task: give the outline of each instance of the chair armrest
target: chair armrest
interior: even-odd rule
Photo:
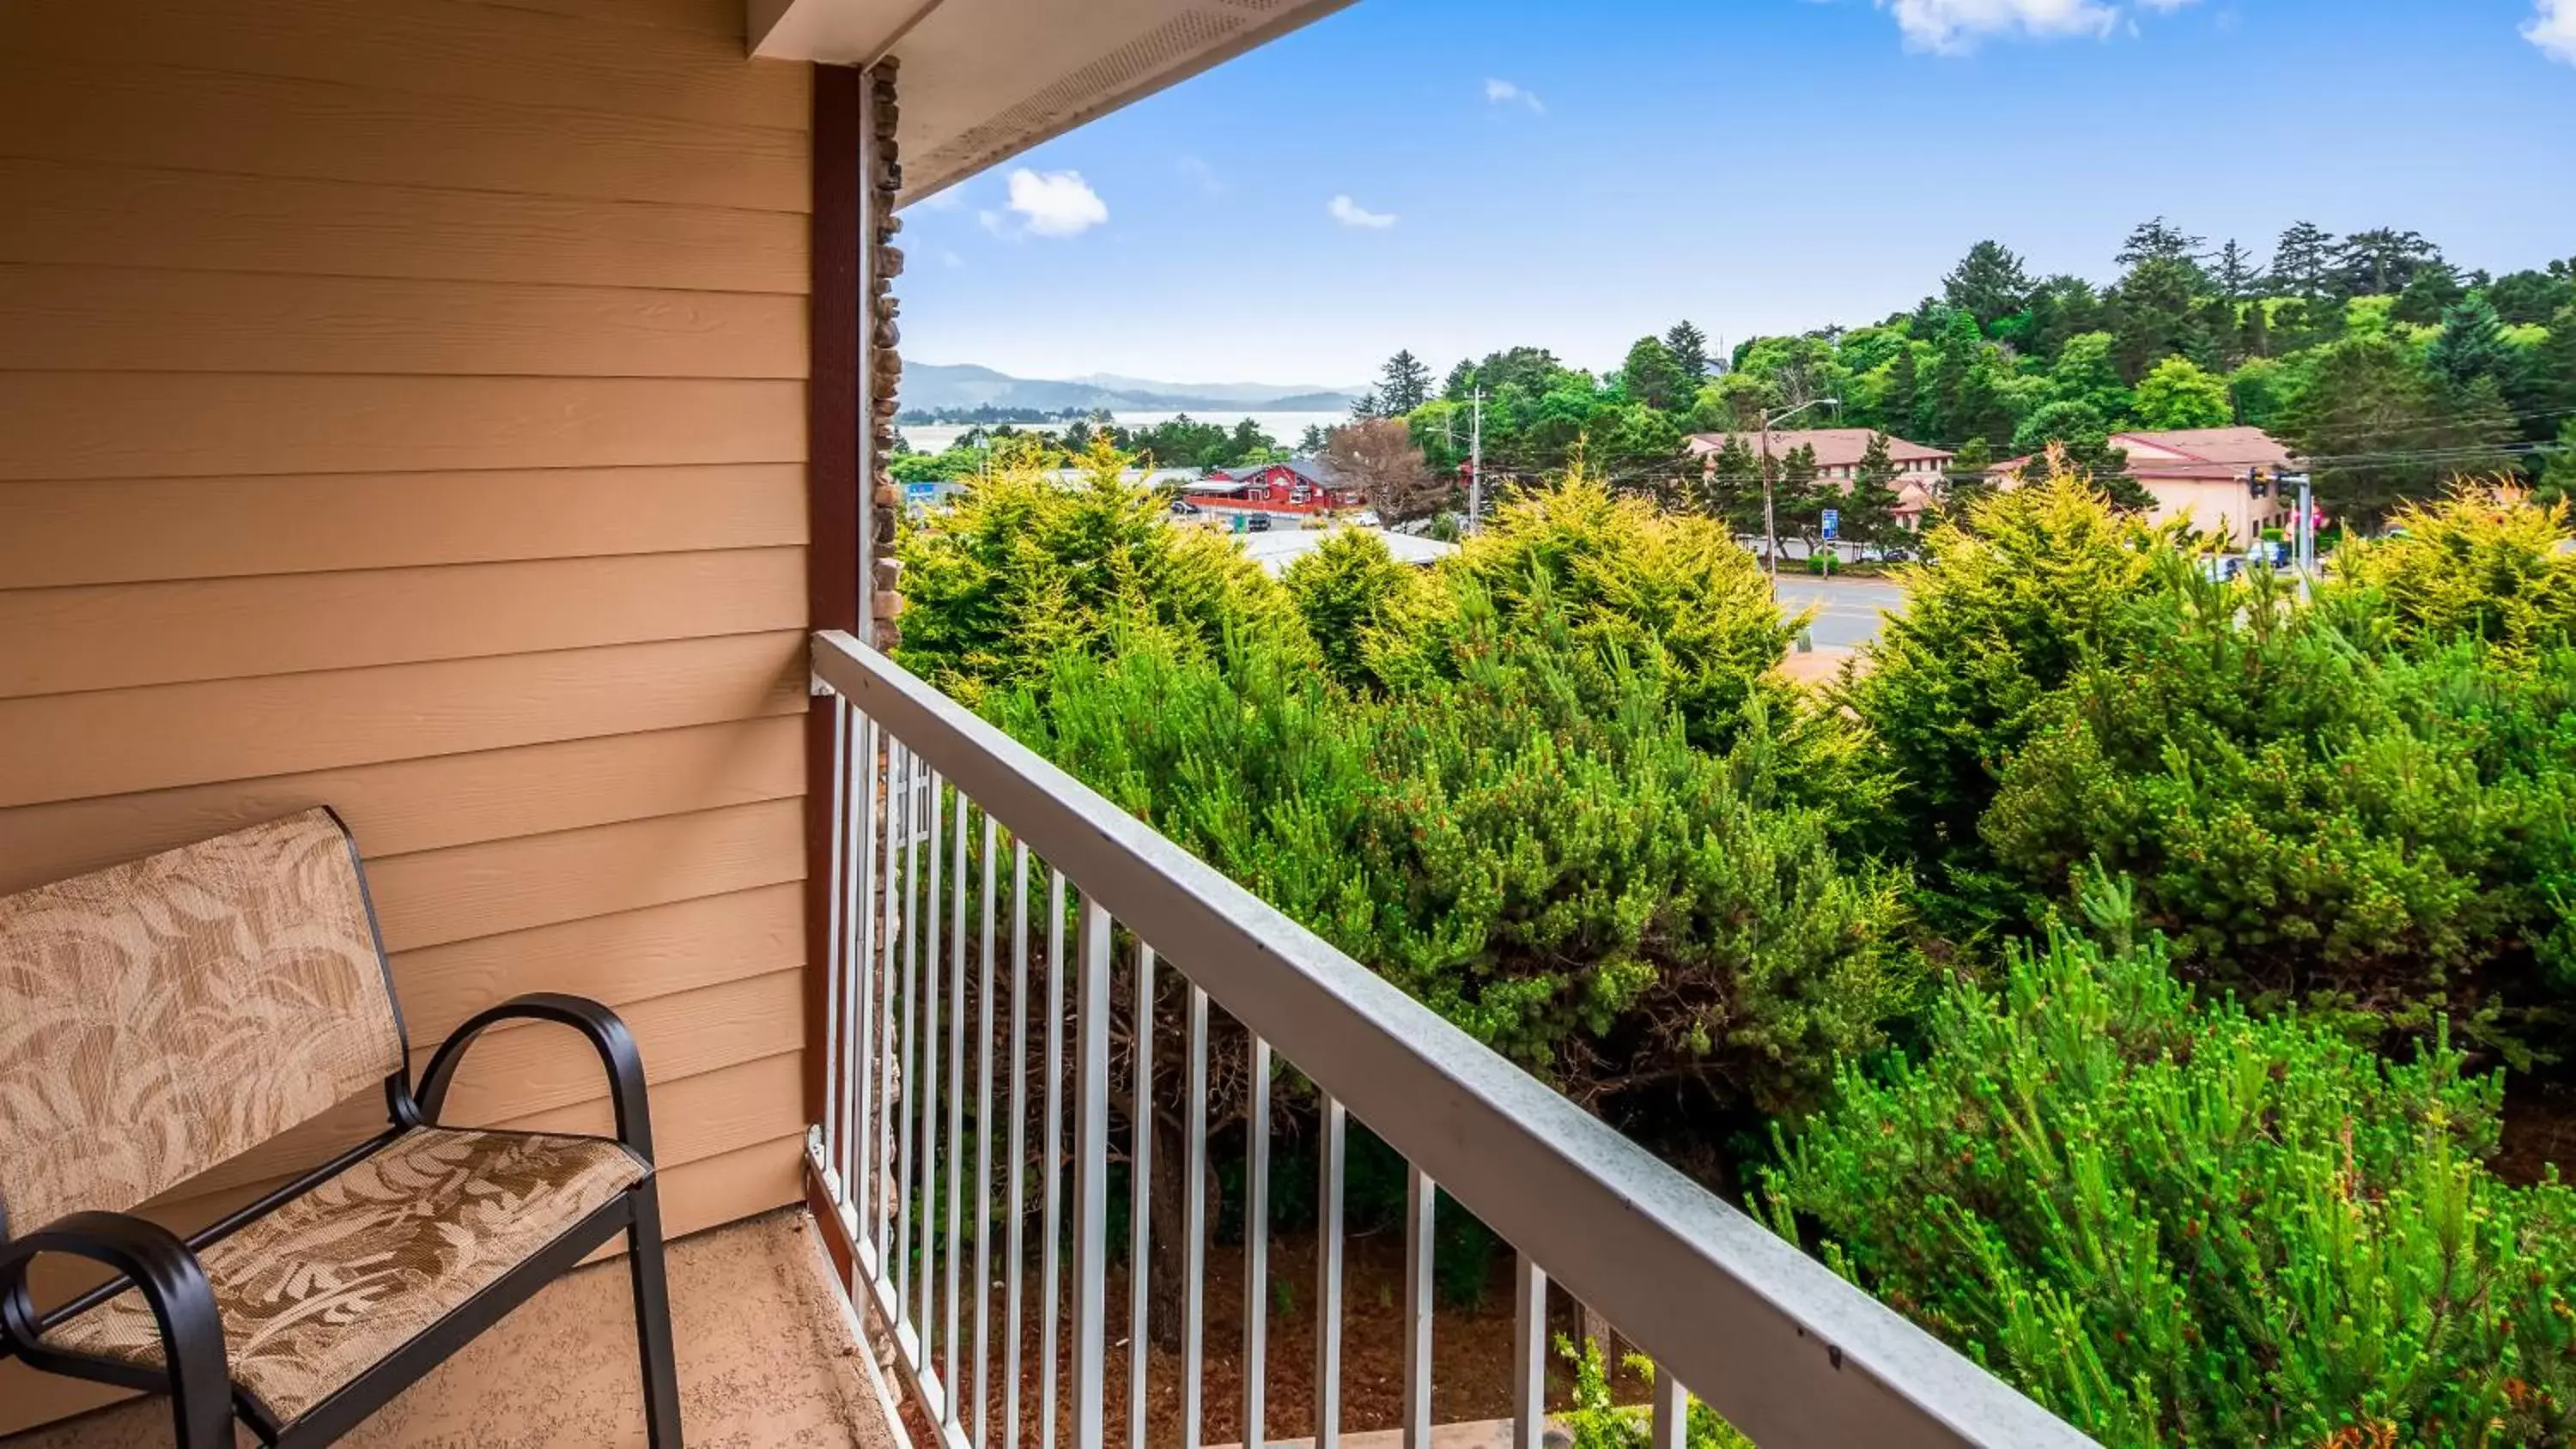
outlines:
[[[32,1260],[47,1254],[62,1254],[96,1261],[122,1274],[139,1289],[157,1324],[178,1424],[185,1426],[184,1444],[231,1443],[232,1393],[223,1329],[211,1286],[197,1258],[178,1237],[159,1225],[129,1214],[89,1211],[70,1214],[34,1232],[0,1243],[0,1310],[5,1310],[8,1337],[23,1348],[36,1345],[38,1326],[25,1286]]]
[[[471,1044],[486,1028],[505,1020],[522,1019],[543,1021],[571,1027],[588,1039],[601,1058],[610,1079],[618,1139],[649,1166],[653,1161],[646,1078],[635,1041],[622,1019],[607,1007],[586,998],[556,993],[529,993],[489,1008],[466,1021],[437,1049],[424,1071],[417,1097],[424,1119],[437,1124],[456,1067]]]

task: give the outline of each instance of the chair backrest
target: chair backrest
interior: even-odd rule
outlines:
[[[0,1235],[30,1232],[74,1210],[127,1210],[403,1071],[403,1036],[353,843],[335,815],[322,808],[0,899]]]

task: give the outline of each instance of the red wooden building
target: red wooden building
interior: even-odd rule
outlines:
[[[1359,490],[1341,485],[1328,464],[1321,457],[1301,457],[1282,462],[1240,465],[1210,470],[1201,481],[1187,485],[1183,493],[1189,503],[1210,510],[1306,515],[1360,507],[1364,502]]]

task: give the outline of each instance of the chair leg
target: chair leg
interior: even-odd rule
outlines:
[[[676,1370],[666,1284],[664,1254],[656,1180],[649,1179],[635,1190],[634,1217],[628,1232],[629,1252],[647,1417],[647,1442],[651,1449],[682,1449],[683,1442]]]

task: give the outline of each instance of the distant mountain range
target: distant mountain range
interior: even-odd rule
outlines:
[[[1328,387],[1247,383],[1192,384],[1101,374],[1066,380],[1024,379],[977,365],[942,365],[906,361],[898,397],[905,410],[967,409],[983,406],[1057,411],[1064,409],[1128,411],[1337,412],[1346,411],[1359,392]]]

